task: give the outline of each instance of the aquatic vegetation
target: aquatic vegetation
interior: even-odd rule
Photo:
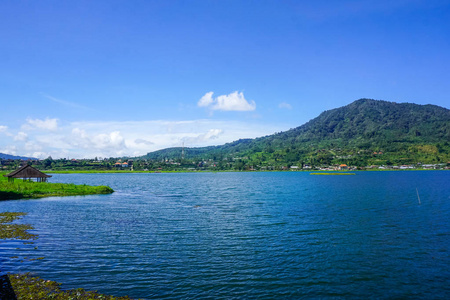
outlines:
[[[109,194],[114,192],[114,190],[107,186],[97,186],[81,185],[57,183],[25,181],[17,180],[13,182],[8,182],[4,176],[0,176],[0,200],[10,200],[26,198],[36,198],[56,196],[72,196],[79,195],[102,194]]]
[[[36,234],[29,233],[28,230],[35,229],[31,225],[27,224],[10,224],[14,221],[23,217],[27,213],[17,212],[2,212],[0,215],[0,241],[6,239],[32,240],[38,239]]]
[[[10,283],[10,287],[14,292],[18,300],[19,299],[80,299],[80,300],[84,299],[88,300],[92,299],[115,300],[123,300],[132,299],[127,296],[121,297],[117,297],[99,294],[95,291],[87,291],[81,288],[69,290],[61,290],[61,284],[55,281],[45,280],[27,273],[28,274],[9,274],[8,277]]]
[[[127,296],[118,297],[100,294],[96,291],[87,291],[81,288],[69,290],[61,290],[61,284],[57,282],[43,279],[33,276],[29,273],[24,274],[11,274],[0,276],[0,299],[21,299],[25,300],[32,299],[64,299],[91,300],[95,299],[112,300],[125,300],[132,299]]]
[[[27,230],[32,230],[35,228],[28,224],[16,224],[12,222],[21,218],[26,215],[26,213],[18,212],[0,212],[0,244],[4,240],[25,240],[28,242],[23,242],[24,245],[31,245],[35,243],[29,240],[36,240],[39,235],[31,233]],[[45,257],[31,258],[26,257],[20,258],[17,256],[13,256],[9,259],[20,259],[21,262],[28,261],[41,260]],[[34,249],[38,249],[35,246]]]

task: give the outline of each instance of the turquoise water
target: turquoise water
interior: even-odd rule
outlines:
[[[3,272],[31,272],[44,278],[62,282],[65,288],[84,288],[114,295],[128,295],[134,298],[153,299],[169,298],[174,299],[212,298],[216,299],[351,298],[399,298],[448,299],[450,295],[450,171],[399,171],[395,172],[359,172],[354,176],[316,176],[301,172],[146,174],[57,174],[51,181],[109,185],[118,191],[111,195],[103,195],[0,202],[0,211],[23,211],[29,213],[22,221],[34,225],[39,238],[34,245],[23,245],[19,242],[0,242],[1,268]],[[46,256],[44,260],[22,262],[8,257],[16,256],[32,258]],[[422,200],[419,206],[416,187]]]

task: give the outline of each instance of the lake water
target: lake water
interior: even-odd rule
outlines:
[[[83,288],[113,295],[128,295],[134,298],[211,299],[356,298],[397,298],[450,299],[450,171],[398,171],[394,172],[358,172],[353,176],[317,176],[302,172],[142,174],[56,174],[50,181],[108,185],[116,190],[115,194],[77,197],[59,197],[34,200],[0,202],[0,211],[21,211],[30,213],[20,222],[33,224],[39,237],[33,246],[14,241],[0,243],[1,268],[3,272],[31,272],[46,279],[62,282],[64,288]],[[22,257],[35,258],[45,256],[44,260],[19,262]],[[416,187],[422,200],[419,205]]]

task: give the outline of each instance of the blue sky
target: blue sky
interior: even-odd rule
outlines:
[[[326,110],[346,105],[360,98],[439,105],[448,108],[450,103],[450,2],[437,0],[355,1],[169,1],[5,1],[0,2],[0,153],[40,157],[68,158],[133,156],[168,147],[185,145],[189,147],[223,144],[241,138],[252,138],[290,129],[301,125]]]

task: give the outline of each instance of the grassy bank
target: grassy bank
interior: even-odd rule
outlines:
[[[114,192],[114,190],[107,186],[95,186],[81,185],[57,183],[41,182],[36,182],[22,181],[21,179],[17,179],[13,182],[9,182],[1,173],[0,178],[0,200],[10,200],[26,198],[37,198],[57,196],[71,196],[80,195],[103,194],[108,194]]]

